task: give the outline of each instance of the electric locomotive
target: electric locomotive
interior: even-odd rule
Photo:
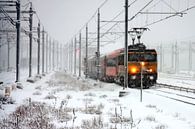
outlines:
[[[148,88],[156,83],[157,77],[157,53],[155,49],[147,49],[145,45],[142,43],[140,43],[141,34],[144,32],[140,32],[146,30],[146,28],[145,28],[133,28],[134,32],[138,34],[137,39],[138,37],[138,43],[134,45],[134,38],[133,41],[133,45],[129,45],[128,48],[128,86],[131,87],[140,87],[142,81],[144,88]],[[115,82],[124,85],[124,77],[125,73],[124,62],[124,47],[123,49],[119,49],[100,57],[100,68],[99,79],[108,82]],[[97,58],[95,57],[91,57],[93,58],[88,59],[88,76],[92,78],[97,78]]]
[[[131,87],[140,87],[141,83],[141,73],[142,75],[142,82],[144,87],[147,88],[148,88],[156,83],[157,77],[157,53],[155,49],[146,49],[145,45],[143,44],[138,44],[134,45],[130,45],[128,48],[128,86]],[[117,59],[118,61],[118,74],[117,74],[115,82],[122,84],[124,83],[124,52],[121,52]]]

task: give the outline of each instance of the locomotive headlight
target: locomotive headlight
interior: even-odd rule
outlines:
[[[154,80],[154,76],[150,76],[150,78],[149,76],[150,80]]]
[[[148,72],[153,72],[153,70],[151,69],[149,69]]]
[[[137,71],[136,67],[132,67],[131,69],[131,73],[136,73]]]
[[[144,66],[145,64],[145,62],[141,62],[141,65]]]
[[[136,78],[135,74],[134,76],[131,76],[132,81],[133,80],[137,79]]]

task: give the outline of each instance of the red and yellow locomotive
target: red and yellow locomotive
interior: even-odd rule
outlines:
[[[145,45],[141,44],[138,44],[134,45],[130,45],[128,48],[128,79],[129,87],[139,87],[141,82],[141,71],[143,76],[142,75],[143,87],[148,88],[156,83],[157,77],[157,53],[155,49],[146,49]],[[101,80],[109,82],[115,82],[120,84],[123,85],[124,81],[124,73],[125,75],[124,66],[124,49],[118,49],[104,56],[100,57],[100,71],[99,75],[100,79]],[[97,61],[95,57],[88,59],[88,76],[93,78],[97,78],[97,65],[96,67]]]

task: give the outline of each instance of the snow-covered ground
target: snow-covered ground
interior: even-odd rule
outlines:
[[[21,121],[17,122],[16,118],[20,120],[23,117],[14,117],[14,113],[24,114],[24,110],[18,109],[22,104],[26,111],[30,111],[35,114],[39,112],[39,108],[42,115],[40,118],[45,118],[53,126],[42,126],[42,128],[64,128],[101,129],[99,128],[108,129],[130,129],[131,127],[137,129],[195,129],[195,94],[154,87],[150,89],[145,89],[143,92],[143,101],[140,102],[140,89],[125,89],[129,93],[125,96],[119,98],[119,92],[123,91],[121,86],[111,83],[97,82],[91,79],[78,79],[75,77],[62,72],[53,72],[44,77],[36,83],[30,83],[23,81],[24,90],[19,89],[15,90],[11,93],[11,97],[16,100],[15,104],[8,104],[2,105],[2,109],[0,109],[0,127],[2,128],[9,125],[10,121],[14,122],[18,124],[10,124],[10,128],[14,126],[20,126],[20,128],[34,128],[31,124],[22,123]],[[184,86],[193,86],[195,81],[173,79],[159,78],[158,82],[163,82],[172,83],[176,85],[182,84]],[[27,123],[33,119],[37,118],[41,114],[34,116],[29,112],[27,113],[32,115],[26,115],[28,121],[24,121]],[[36,112],[36,105],[40,105]],[[32,107],[30,110],[26,107]],[[183,101],[188,102],[188,103],[181,102]],[[44,109],[45,113],[41,110]],[[36,124],[38,128],[38,124]],[[39,102],[41,103],[34,103]]]
[[[185,74],[177,74],[179,75],[175,74],[171,74],[159,73],[157,82],[161,83],[166,84],[177,86],[189,88],[191,88],[195,89],[195,76],[190,76]],[[194,75],[194,73],[192,74]]]

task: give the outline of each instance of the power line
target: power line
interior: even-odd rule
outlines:
[[[120,21],[115,21],[117,22],[113,25],[105,32],[100,36],[100,39],[105,36],[109,31],[110,33],[110,29],[111,30],[117,25],[122,22]],[[118,13],[111,21],[115,20],[117,18],[123,13],[124,13],[124,9]],[[128,4],[128,7],[130,7],[138,0],[134,0],[132,3]],[[102,28],[108,24],[110,23],[106,23],[105,25],[100,26],[100,30]],[[152,1],[154,0],[150,0]],[[149,1],[149,3],[150,3],[150,2]],[[144,5],[144,7],[145,7],[145,6]],[[144,9],[144,8],[143,7],[143,9]],[[141,8],[141,10],[142,10],[142,9]],[[135,16],[134,15],[134,17],[135,17]],[[92,40],[92,42],[93,42],[93,41]],[[89,43],[89,45],[90,45],[90,44]]]
[[[11,24],[15,26],[16,24],[16,23],[8,14],[1,6],[0,9],[2,13],[3,11],[3,15],[4,14],[7,19],[8,17],[8,21],[9,20]]]
[[[89,25],[89,21],[90,23],[91,21],[96,15],[98,11],[98,9],[95,11],[95,12],[86,23],[87,24],[85,24],[80,28],[82,29],[78,29],[80,30],[74,35],[77,35],[85,28],[88,23]],[[108,1],[109,0],[105,0],[98,8],[101,9]]]
[[[113,19],[110,20],[111,23],[113,21],[117,23],[120,23],[121,21],[114,21],[116,18],[118,18],[120,15],[124,13],[125,10],[124,9],[120,11]],[[133,2],[128,5],[128,7],[131,7],[137,0],[134,0]],[[109,24],[109,22],[108,22],[100,27],[101,28]],[[122,21],[123,22],[123,21]]]
[[[143,27],[147,27],[160,22],[166,20],[170,18],[178,15],[178,13],[176,13],[172,15],[166,17],[153,22],[146,25]],[[195,4],[194,6],[192,6],[186,9],[181,11],[180,13],[185,13],[185,12],[194,8],[195,8]]]

